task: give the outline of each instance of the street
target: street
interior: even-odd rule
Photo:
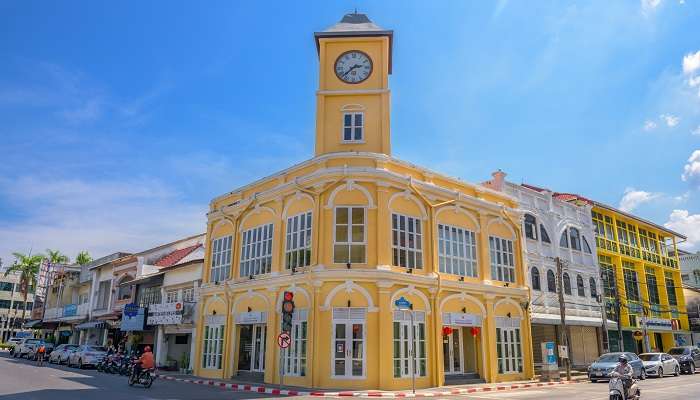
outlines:
[[[226,390],[207,386],[167,381],[160,379],[155,382],[152,388],[129,387],[124,376],[106,374],[91,370],[82,370],[49,364],[41,368],[31,361],[10,358],[7,352],[0,354],[0,399],[25,400],[72,400],[84,396],[104,400],[131,399],[135,400],[146,399],[176,400],[181,399],[241,399],[270,398],[270,395]],[[607,398],[607,383],[592,383],[587,382],[568,385],[559,385],[543,388],[520,389],[510,391],[452,396],[441,396],[436,398],[530,400],[539,399],[594,400]],[[643,399],[666,400],[700,398],[700,374],[639,381]],[[306,397],[312,400],[319,397]]]
[[[238,392],[210,387],[161,380],[157,379],[149,390],[138,386],[131,387],[127,385],[127,377],[102,373],[92,369],[83,370],[45,363],[43,367],[37,367],[35,362],[10,358],[8,352],[1,352],[0,357],[0,399],[25,400],[72,400],[81,399],[118,400],[160,399],[165,400],[194,399],[245,399],[270,397],[264,395],[247,392]]]

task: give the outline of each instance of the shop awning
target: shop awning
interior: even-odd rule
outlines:
[[[599,327],[603,324],[601,318],[589,317],[576,316],[566,315],[566,323],[569,325],[590,326]],[[562,323],[559,315],[540,313],[531,313],[531,323],[534,324],[560,325]],[[608,319],[607,324],[608,329],[616,329],[617,325],[615,321],[609,320]]]
[[[91,329],[101,329],[106,327],[107,325],[105,321],[91,321],[83,323],[76,325],[76,329],[80,330]]]
[[[38,319],[39,320],[32,320],[25,323],[23,325],[24,328],[39,328],[37,327],[41,326],[42,320]]]

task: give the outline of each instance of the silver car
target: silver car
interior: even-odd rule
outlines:
[[[656,376],[661,378],[665,375],[670,374],[677,376],[680,374],[680,366],[677,360],[667,353],[644,353],[639,355],[648,376]]]
[[[67,363],[70,352],[78,347],[78,345],[68,344],[61,344],[52,351],[49,356],[48,361],[49,363],[53,363],[60,364]]]
[[[68,366],[76,366],[82,369],[88,366],[95,367],[99,361],[106,356],[107,352],[105,347],[92,345],[81,345],[75,349],[69,354],[68,361]]]

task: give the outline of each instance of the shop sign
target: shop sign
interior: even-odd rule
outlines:
[[[226,321],[226,317],[223,315],[207,315],[205,323],[208,325],[224,325]]]
[[[265,323],[266,313],[254,311],[250,312],[239,313],[236,318],[236,324],[246,324]]]
[[[77,305],[75,304],[68,304],[63,307],[63,317],[69,317],[76,316],[77,314]]]
[[[157,304],[153,304],[148,307],[147,325],[170,325],[183,323],[183,317],[185,313],[185,306],[183,302],[173,302],[175,303]]]
[[[143,331],[145,326],[146,318],[146,308],[138,307],[135,315],[131,316],[129,314],[133,314],[133,310],[129,310],[128,313],[125,306],[122,317],[122,321],[120,327],[120,331]]]
[[[130,303],[123,306],[123,314],[129,317],[133,317],[137,315],[139,310],[139,305],[134,303]]]
[[[476,326],[481,325],[477,322],[479,321],[479,317],[473,314],[461,313],[451,313],[451,321],[452,325],[461,326]]]
[[[645,322],[647,329],[656,330],[667,330],[669,331],[673,329],[673,325],[671,320],[667,319],[649,318]]]
[[[548,365],[557,365],[557,360],[555,352],[555,342],[545,342],[541,344],[542,348],[542,352],[544,363]]]

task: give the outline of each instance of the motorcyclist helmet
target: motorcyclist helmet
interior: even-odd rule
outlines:
[[[144,351],[145,352],[151,352],[151,347],[149,346],[145,346]]]
[[[620,355],[618,359],[618,363],[619,362],[623,364],[626,364],[627,362],[627,357],[623,354],[624,355]]]

